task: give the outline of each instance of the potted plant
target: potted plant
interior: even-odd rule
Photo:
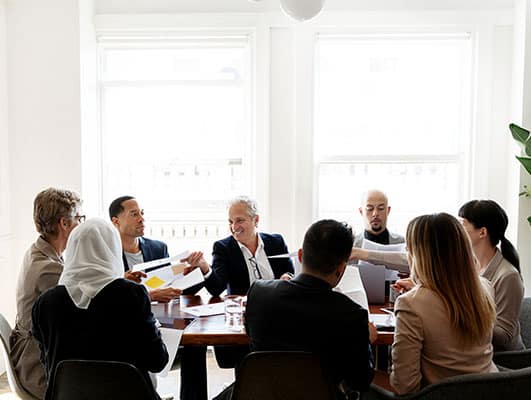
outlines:
[[[531,175],[531,136],[529,131],[515,124],[511,123],[509,126],[512,135],[516,142],[521,146],[523,150],[524,156],[516,156],[516,157],[527,172]],[[524,185],[520,193],[519,194],[520,196],[531,197],[531,187]],[[527,219],[531,226],[531,215]]]

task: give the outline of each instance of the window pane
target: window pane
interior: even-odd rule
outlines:
[[[318,41],[317,49],[315,113],[315,124],[317,157],[329,155],[426,154],[455,154],[461,146],[460,142],[468,127],[468,94],[470,90],[469,37],[464,36],[455,38],[420,37],[354,37],[339,39],[323,39]]]
[[[115,198],[124,194],[136,195],[146,212],[147,236],[161,239],[168,243],[171,252],[197,248],[210,253],[213,241],[227,234],[226,202],[229,198],[243,193],[251,194],[251,154],[252,132],[249,65],[250,59],[247,46],[213,48],[201,43],[194,48],[194,42],[189,42],[186,48],[156,49],[115,48],[102,50],[101,110],[102,138],[102,198],[104,208]]]
[[[392,208],[388,223],[389,230],[404,234],[407,224],[411,218],[423,214],[444,211],[455,214],[460,200],[457,182],[459,178],[457,163],[393,163],[385,164],[351,163],[340,164],[330,163],[321,163],[319,170],[318,182],[319,186],[319,207],[318,212],[319,218],[332,218],[351,223],[356,227],[356,231],[363,229],[363,223],[358,211],[361,196],[365,190],[372,188],[379,188],[385,190],[388,195],[390,204]]]

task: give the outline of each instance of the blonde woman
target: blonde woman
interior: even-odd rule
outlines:
[[[495,318],[495,308],[490,288],[477,274],[470,240],[462,225],[448,213],[419,216],[412,220],[407,228],[406,243],[409,251],[408,255],[415,287],[397,299],[395,306],[397,322],[392,350],[393,365],[390,379],[393,387],[401,394],[417,391],[422,387],[448,377],[461,374],[495,372],[496,368],[492,361],[492,337]]]

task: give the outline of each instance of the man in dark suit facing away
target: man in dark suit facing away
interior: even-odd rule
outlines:
[[[299,258],[302,263],[302,273],[291,280],[257,281],[251,287],[248,293],[245,323],[247,333],[250,337],[252,351],[280,351],[285,350],[308,351],[319,355],[325,368],[336,384],[346,390],[360,392],[367,390],[374,374],[369,339],[375,340],[376,331],[373,325],[368,326],[368,312],[345,295],[331,290],[338,284],[344,273],[353,243],[352,230],[346,225],[333,220],[322,220],[313,224],[305,234],[302,250],[299,250]]]

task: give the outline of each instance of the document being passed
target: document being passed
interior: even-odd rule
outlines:
[[[147,277],[142,279],[142,284],[152,290],[154,289],[170,287],[183,290],[200,283],[204,281],[203,274],[198,267],[186,275],[183,272],[190,264],[177,262],[178,263],[160,267],[147,272]],[[180,260],[186,257],[181,254],[173,258],[176,260]],[[162,265],[167,262],[168,258],[164,259],[160,259],[165,261]],[[154,268],[151,264],[148,268]]]

